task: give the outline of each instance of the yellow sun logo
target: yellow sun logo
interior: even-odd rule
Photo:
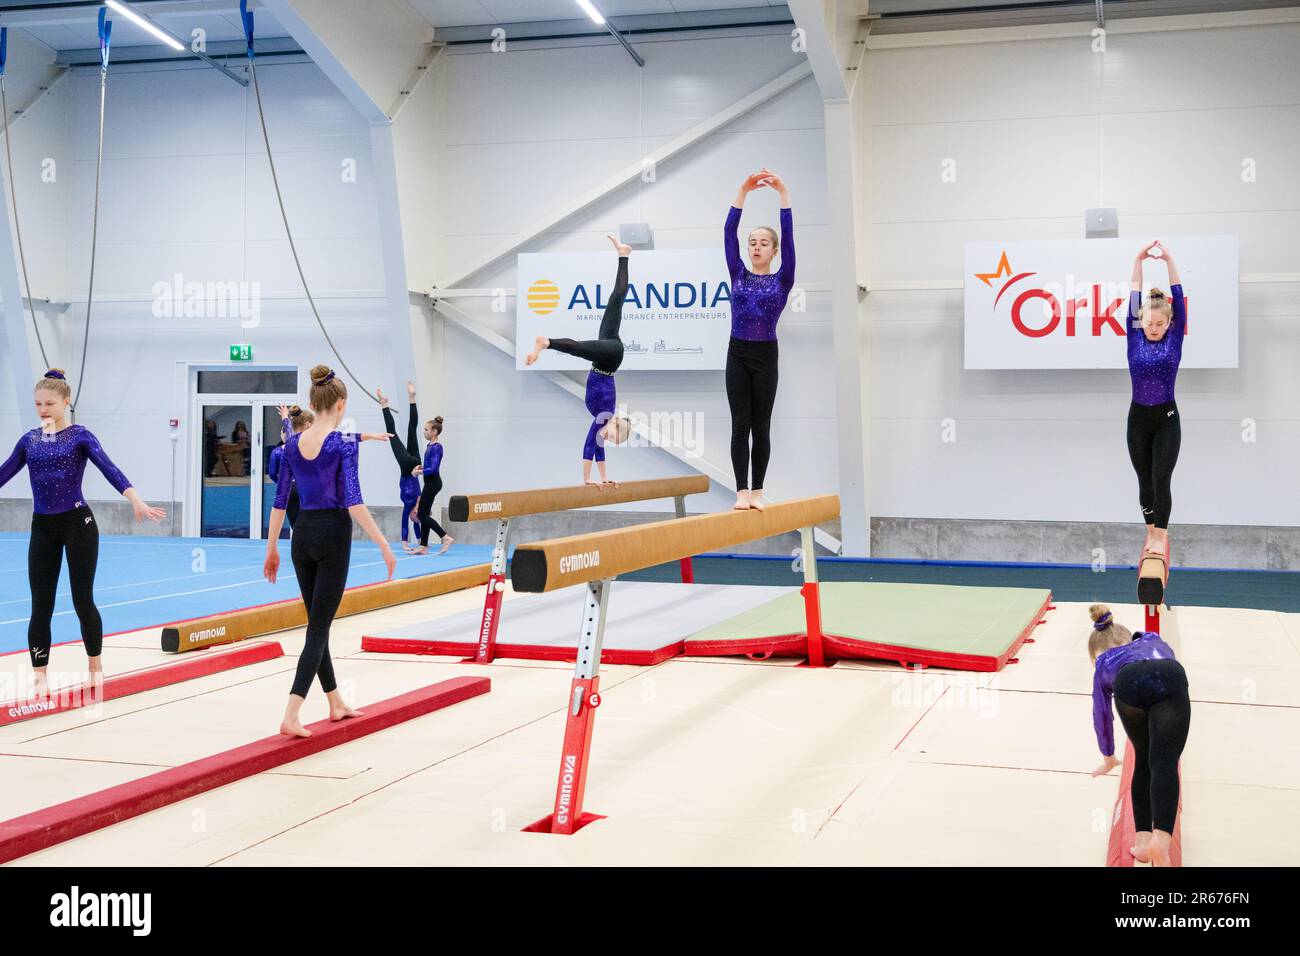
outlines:
[[[536,281],[528,287],[527,302],[529,308],[536,314],[542,316],[550,315],[559,305],[561,298],[559,288],[553,281],[543,279]]]

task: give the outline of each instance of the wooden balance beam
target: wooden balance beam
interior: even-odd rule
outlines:
[[[512,518],[620,503],[643,501],[670,497],[674,499],[677,520],[685,519],[685,495],[708,492],[710,483],[706,475],[693,475],[626,482],[614,487],[585,485],[517,491],[452,496],[448,510],[449,521],[465,522],[495,519],[498,524],[483,611],[469,662],[487,664],[495,659],[507,565],[509,525]],[[363,637],[362,651],[394,653],[413,653],[419,650],[411,641],[399,638]],[[683,583],[693,583],[692,551],[679,557]]]
[[[810,665],[821,666],[825,663],[813,535],[814,526],[839,517],[839,496],[830,495],[771,504],[764,510],[728,511],[562,538],[518,546],[512,564],[512,580],[516,591],[538,593],[586,583],[586,608],[581,618],[575,672],[568,701],[565,733],[553,813],[525,828],[529,832],[571,834],[601,816],[583,812],[595,711],[600,704],[599,669],[610,587],[613,577],[705,551],[719,550],[795,530],[802,532],[805,606]]]
[[[168,625],[162,629],[161,645],[163,652],[180,653],[265,635],[306,625],[308,616],[301,597],[284,601]],[[476,586],[489,579],[489,565],[481,564],[431,574],[353,587],[345,592],[336,617],[342,617],[444,594]]]

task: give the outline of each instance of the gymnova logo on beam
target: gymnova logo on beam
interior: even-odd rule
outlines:
[[[492,502],[476,502],[473,509],[475,514],[493,513],[502,511],[503,505],[502,501],[496,501]]]
[[[564,754],[561,776],[559,799],[555,817],[556,823],[565,825],[569,821],[572,802],[574,781],[577,765],[577,757],[573,754]]]
[[[198,643],[212,639],[226,636],[227,630],[226,624],[217,626],[193,632],[186,636],[189,643]]]
[[[559,564],[560,573],[565,574],[575,572],[600,565],[600,553],[598,549],[593,551],[576,553],[561,558]]]
[[[51,898],[50,925],[54,927],[130,927],[134,936],[148,936],[151,931],[151,893],[82,893],[75,884],[68,893],[56,893]]]

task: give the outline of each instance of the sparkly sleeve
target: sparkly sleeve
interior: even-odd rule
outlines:
[[[27,436],[23,435],[18,441],[11,455],[0,467],[0,487],[4,487],[26,464],[26,454]]]
[[[359,484],[358,455],[359,442],[350,435],[340,435],[341,462],[339,475],[340,489],[340,496],[345,509],[364,504]]]
[[[1131,336],[1141,331],[1140,321],[1141,295],[1139,291],[1134,290],[1130,293],[1128,313],[1127,334]]]
[[[733,284],[739,279],[742,269],[741,257],[738,238],[738,229],[741,219],[741,209],[731,206],[724,227],[724,252],[730,280]]]
[[[1181,284],[1171,285],[1172,317],[1171,329],[1176,335],[1181,336],[1185,333],[1187,316],[1184,294]]]
[[[112,486],[121,494],[131,487],[131,483],[116,465],[111,461],[95,436],[85,429],[80,435],[79,444],[88,459],[95,464]]]
[[[796,262],[792,210],[788,208],[781,208],[780,213],[781,230],[780,245],[781,266],[779,272],[780,279],[783,287],[787,290],[793,289],[795,278],[795,266]]]
[[[282,440],[287,443],[290,437],[293,433],[291,421],[291,418],[284,418],[282,421],[281,430]]]
[[[286,511],[293,482],[292,468],[286,445],[285,450],[280,459],[278,472],[276,493],[273,505],[273,509]]]
[[[426,450],[423,473],[426,475],[435,475],[439,472],[443,454],[443,446],[439,443],[431,443]]]
[[[1093,695],[1093,722],[1098,745],[1103,756],[1112,756],[1115,750],[1113,732],[1113,715],[1111,699],[1111,689],[1104,683],[1103,668],[1099,664],[1095,669]]]
[[[278,484],[283,456],[283,445],[273,449],[269,457],[267,468],[267,474],[273,482]]]

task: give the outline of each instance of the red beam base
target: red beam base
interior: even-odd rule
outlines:
[[[1134,758],[1131,743],[1127,743],[1123,762],[1119,789],[1112,819],[1112,826],[1108,843],[1106,867],[1133,867],[1136,863],[1131,851],[1136,841],[1136,832],[1131,800],[1131,789]],[[1170,861],[1173,867],[1182,867],[1181,840],[1181,824],[1182,812],[1181,795],[1170,848]]]
[[[690,584],[694,583],[693,566],[693,561],[691,557],[680,559],[681,579],[682,583]]]
[[[505,574],[492,574],[488,581],[484,609],[479,632],[479,638],[474,657],[466,661],[481,664],[489,664],[495,659],[496,643],[502,604],[505,578]]]
[[[572,681],[562,754],[553,813],[525,827],[523,832],[544,832],[569,836],[601,816],[583,812],[583,807],[595,713],[600,704],[599,676],[588,679],[576,678]],[[574,700],[580,701],[575,711]]]
[[[46,697],[0,703],[0,726],[51,714],[69,711],[251,664],[279,658],[284,654],[278,642],[260,642],[242,646],[233,650],[196,651],[179,662],[170,662],[107,677],[98,693],[89,683],[56,690]]]
[[[309,725],[312,736],[305,738],[276,735],[0,823],[0,863],[5,863],[182,800],[286,764],[488,692],[491,684],[487,677],[459,677],[419,689],[364,708],[364,716],[336,722],[322,720]]]

